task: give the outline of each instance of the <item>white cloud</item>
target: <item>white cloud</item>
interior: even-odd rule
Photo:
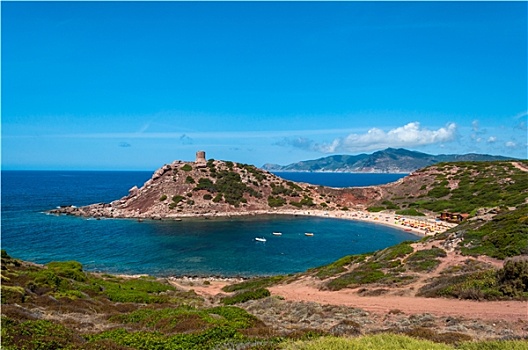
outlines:
[[[478,132],[479,130],[479,122],[478,120],[474,120],[472,123],[472,129],[474,132]]]
[[[516,143],[512,141],[509,141],[505,143],[505,146],[509,148],[516,148],[517,146],[517,144]]]
[[[454,123],[450,123],[443,127],[436,130],[431,130],[421,127],[419,122],[412,122],[403,126],[392,129],[387,132],[378,128],[373,128],[364,134],[350,134],[344,138],[336,139],[329,144],[319,145],[318,150],[325,153],[367,151],[369,150],[382,149],[389,147],[411,147],[438,144],[455,140],[457,133],[457,125]]]
[[[497,137],[493,136],[491,136],[487,139],[487,143],[495,143],[497,141]]]
[[[526,111],[521,113],[520,113],[514,117],[514,118],[516,122],[515,128],[525,131],[527,131],[528,129],[528,112]]]

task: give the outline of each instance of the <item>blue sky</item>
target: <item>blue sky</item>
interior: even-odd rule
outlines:
[[[196,150],[206,150],[207,157],[253,164],[275,163],[284,164],[336,154],[370,153],[389,147],[400,147],[433,154],[474,152],[527,158],[527,2],[116,2],[1,2],[2,143],[2,169],[153,170],[176,159],[193,160]]]

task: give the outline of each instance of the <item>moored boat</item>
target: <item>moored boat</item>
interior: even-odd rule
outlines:
[[[305,235],[306,236],[313,236],[314,234],[310,232],[306,232]]]
[[[283,234],[280,232],[273,232],[272,234],[276,236],[280,236]]]
[[[262,237],[256,237],[255,240],[261,242],[266,242],[266,239]]]

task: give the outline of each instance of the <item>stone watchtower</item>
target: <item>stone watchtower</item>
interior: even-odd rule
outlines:
[[[197,151],[196,154],[196,158],[195,163],[198,165],[204,165],[206,164],[205,151]]]

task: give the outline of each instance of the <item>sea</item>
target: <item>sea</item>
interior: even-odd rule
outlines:
[[[64,205],[82,206],[94,203],[109,202],[127,195],[129,189],[135,186],[141,187],[151,176],[153,172],[137,171],[122,172],[112,171],[3,171],[1,176],[1,247],[10,255],[16,258],[43,264],[53,261],[79,260],[87,271],[127,274],[147,274],[157,276],[200,276],[241,277],[264,276],[300,272],[332,262],[346,255],[369,252],[391,246],[406,240],[415,240],[419,238],[407,232],[369,223],[339,219],[279,215],[205,219],[201,218],[157,221],[146,220],[141,222],[131,219],[104,219],[98,220],[75,217],[48,215],[45,211]],[[285,179],[335,187],[364,186],[381,184],[397,180],[406,174],[294,173],[276,173]],[[265,237],[267,242],[257,242],[256,237]],[[274,236],[272,232],[281,232],[282,236]],[[314,236],[306,236],[304,232],[312,232]]]

